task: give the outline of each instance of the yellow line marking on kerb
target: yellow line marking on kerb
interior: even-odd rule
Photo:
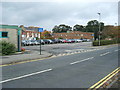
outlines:
[[[87,90],[95,90],[101,86],[99,85],[101,85],[106,81],[116,74],[120,71],[120,67],[119,67],[105,77],[96,83]]]
[[[8,66],[12,65],[21,64],[29,62],[33,62],[46,59],[51,58],[53,57],[48,57],[46,58],[36,59],[23,61],[18,62],[14,62],[9,64],[0,65],[0,67]]]

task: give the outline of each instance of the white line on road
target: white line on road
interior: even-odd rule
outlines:
[[[115,50],[116,53],[118,50]]]
[[[94,58],[95,57],[92,57],[85,59],[78,61],[77,61],[70,63],[71,65],[82,62],[89,60]]]
[[[0,84],[3,83],[11,81],[16,80],[27,77],[35,75],[46,72],[51,71],[53,69],[48,69],[46,70],[45,70],[33,73],[21,76],[14,78],[9,79],[2,81],[0,81]]]
[[[109,54],[111,52],[107,52],[105,53],[99,55],[102,56]]]

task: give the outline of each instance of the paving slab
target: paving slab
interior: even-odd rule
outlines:
[[[0,65],[13,63],[23,61],[31,60],[44,58],[52,56],[52,54],[44,51],[41,53],[41,54],[40,56],[40,52],[36,51],[33,52],[33,51],[29,53],[23,53],[25,54],[21,53],[17,54],[18,55],[14,55],[0,56],[1,61],[0,59]]]

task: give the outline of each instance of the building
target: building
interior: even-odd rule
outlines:
[[[15,25],[0,25],[0,39],[1,41],[4,40],[8,42],[10,42],[14,44],[15,44],[15,45],[17,49],[17,51],[21,51],[21,30],[23,30],[19,27]]]
[[[37,40],[35,39],[40,38],[40,32],[38,32],[38,28],[40,27],[28,27],[20,26],[22,29],[22,40]]]
[[[28,27],[24,27],[23,25],[19,26],[22,28],[22,40],[35,40],[40,39],[40,32],[38,32],[38,28],[39,28],[41,27],[36,27],[32,26]],[[51,32],[46,30],[45,29],[42,33],[41,31],[41,38],[44,39],[51,39],[52,37],[51,36]]]
[[[94,38],[94,33],[87,32],[75,31],[70,31],[72,32],[62,33],[53,33],[53,37],[56,39],[62,38],[63,39],[88,39],[93,40]]]

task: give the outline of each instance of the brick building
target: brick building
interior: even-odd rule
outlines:
[[[38,32],[38,27],[28,27],[20,26],[22,29],[22,40],[37,40],[35,39],[40,38],[40,32]]]
[[[41,28],[39,27],[35,27],[31,26],[33,27],[28,27],[20,26],[22,29],[22,40],[35,40],[40,39],[40,32],[38,32],[38,28]],[[41,38],[44,39],[48,39],[52,38],[51,35],[51,31],[43,30],[45,31],[41,32]]]
[[[62,33],[53,33],[53,37],[56,39],[62,38],[63,39],[88,39],[93,40],[94,38],[94,33],[87,32],[75,31],[70,31],[72,32]]]

